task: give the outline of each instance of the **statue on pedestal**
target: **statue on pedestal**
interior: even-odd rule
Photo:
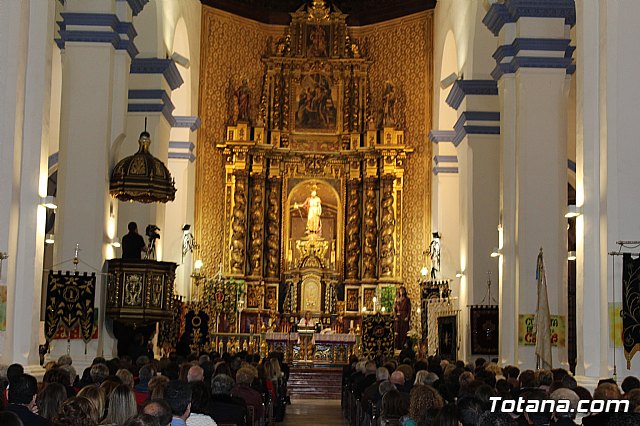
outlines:
[[[398,288],[394,305],[394,316],[395,320],[394,324],[395,332],[395,349],[402,349],[406,339],[409,328],[409,321],[411,313],[411,302],[407,295],[406,287],[402,286]]]
[[[249,122],[250,96],[250,90],[248,86],[247,78],[243,78],[241,86],[237,90],[235,94],[237,99],[238,112],[237,121],[240,122]]]
[[[316,189],[312,189],[311,196],[306,199],[304,203],[300,205],[296,202],[294,204],[294,208],[299,210],[302,207],[307,208],[307,215],[306,234],[309,235],[321,236],[321,222],[320,218],[322,211],[321,199],[317,195]]]

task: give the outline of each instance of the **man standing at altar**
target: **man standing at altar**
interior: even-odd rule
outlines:
[[[409,322],[411,311],[411,304],[410,300],[407,296],[407,292],[405,286],[400,286],[398,289],[394,305],[395,329],[395,349],[402,349],[409,329]]]

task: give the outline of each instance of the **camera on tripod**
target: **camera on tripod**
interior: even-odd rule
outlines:
[[[146,227],[145,233],[147,237],[151,240],[153,240],[160,239],[160,235],[158,231],[160,231],[160,228],[155,225],[151,224]]]

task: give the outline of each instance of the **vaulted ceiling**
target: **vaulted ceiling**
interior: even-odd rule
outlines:
[[[405,16],[414,13],[434,8],[437,0],[335,0],[329,2],[348,15],[347,25],[365,25]],[[300,0],[201,0],[201,4],[213,7],[251,19],[265,23],[285,25],[289,23],[290,17],[289,13],[296,11],[306,1]]]

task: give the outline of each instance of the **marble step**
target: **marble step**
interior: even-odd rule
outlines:
[[[339,399],[341,396],[342,387],[341,383],[342,379],[342,368],[315,368],[311,367],[307,368],[301,367],[291,369],[288,384],[289,395],[295,399]]]

